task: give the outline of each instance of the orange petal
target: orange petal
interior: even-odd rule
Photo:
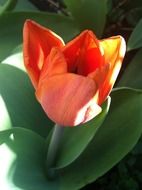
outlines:
[[[67,64],[63,54],[60,50],[59,48],[55,47],[53,48],[52,48],[50,53],[46,59],[46,60],[42,69],[39,80],[38,85],[39,86],[40,86],[42,82],[43,84],[44,79],[48,79],[46,78],[49,77],[56,75],[67,73]]]
[[[45,28],[38,24],[30,20],[27,20],[24,25],[23,38],[23,48],[24,60],[25,66],[28,72],[32,82],[35,88],[36,88],[38,83],[40,72],[43,66],[44,62],[50,51],[52,47],[56,46],[58,47],[62,47],[64,46],[64,42],[62,40],[58,35],[54,33],[50,30]]]
[[[78,36],[70,42],[65,46],[63,52],[66,58],[68,66],[68,71],[70,72],[74,72],[78,74],[86,76],[88,73],[92,72],[102,65],[104,60],[100,50],[99,43],[99,42],[96,37],[93,33],[94,32],[86,30],[83,32]]]
[[[106,98],[110,92],[115,82],[120,70],[125,53],[126,49],[126,45],[124,39],[120,36],[117,36],[113,37],[100,41],[100,45],[104,52],[104,57],[105,61],[104,68],[105,66],[105,65],[109,65],[109,69],[107,69],[106,70],[106,75],[104,72],[105,78],[105,79],[100,85],[99,83],[100,93],[99,104],[101,104]],[[101,73],[100,76],[101,78]],[[106,67],[108,68],[108,66]]]
[[[100,87],[106,79],[108,73],[110,69],[110,64],[106,64],[102,66],[103,67],[98,68],[93,72],[88,74],[88,77],[93,79],[96,83],[99,89]]]
[[[45,79],[42,84],[37,89],[36,94],[37,98],[41,104],[46,113],[49,117],[51,119],[55,122],[63,126],[73,126],[78,125],[87,121],[91,119],[97,115],[101,110],[97,103],[98,99],[97,95],[96,97],[97,91],[96,86],[93,80],[89,78],[74,74],[64,74],[62,75],[58,75],[51,77]]]

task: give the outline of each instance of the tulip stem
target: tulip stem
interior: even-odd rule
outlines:
[[[48,149],[47,154],[46,164],[47,174],[49,178],[53,178],[55,174],[55,172],[54,168],[57,156],[59,150],[62,137],[63,133],[64,127],[61,126],[57,124],[54,127],[54,128],[51,139],[49,145]]]

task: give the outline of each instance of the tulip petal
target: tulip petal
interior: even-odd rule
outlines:
[[[88,30],[86,30],[83,32],[78,36],[70,42],[65,46],[63,52],[66,58],[68,66],[68,70],[69,72],[73,72],[84,76],[88,75],[89,73],[95,70],[103,64],[104,60],[102,53],[100,49],[99,42],[93,32]]]
[[[25,23],[24,27],[23,36],[23,48],[24,60],[25,66],[27,70],[33,84],[36,89],[38,83],[40,72],[43,66],[44,62],[50,51],[52,47],[62,47],[64,46],[64,42],[63,41],[58,35],[38,24],[30,20],[27,20]]]
[[[93,72],[88,74],[88,77],[92,78],[96,83],[99,89],[101,85],[102,85],[106,78],[110,69],[110,64],[106,64],[102,66],[103,67],[98,68]]]
[[[40,86],[42,82],[43,81],[48,77],[50,77],[54,75],[62,74],[67,73],[67,64],[64,56],[60,49],[56,47],[52,48],[50,53],[48,57],[46,59],[40,75],[40,77],[38,85]]]
[[[103,102],[110,92],[115,82],[120,70],[125,53],[126,49],[126,45],[124,39],[120,36],[117,36],[113,37],[106,39],[100,41],[100,45],[104,51],[104,56],[105,62],[104,67],[110,68],[105,70],[107,71],[104,72],[105,78],[102,84],[99,84],[100,92],[99,104],[101,104]],[[101,77],[101,74],[100,75]]]
[[[97,90],[96,85],[94,81],[88,77],[84,77],[79,75],[68,73],[69,74],[58,75],[51,77],[45,79],[37,89],[36,94],[37,98],[41,104],[47,115],[55,122],[63,126],[73,126],[78,125],[87,121],[91,119],[97,115],[101,112],[101,107],[97,104],[98,98]]]

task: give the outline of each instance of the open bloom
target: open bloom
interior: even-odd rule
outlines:
[[[36,92],[36,96],[49,118],[60,125],[65,126],[73,126],[81,124],[90,120],[101,112],[101,104],[105,101],[113,86],[119,72],[126,49],[124,39],[120,36],[115,36],[102,40],[98,40],[92,31],[88,30],[83,31],[81,34],[69,42],[65,45],[63,40],[58,35],[51,31],[30,20],[25,21],[23,36],[24,38],[23,50],[25,66]]]

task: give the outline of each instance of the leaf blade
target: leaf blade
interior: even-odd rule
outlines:
[[[142,49],[140,49],[135,55],[132,60],[126,68],[119,82],[118,81],[118,86],[125,87],[129,87],[138,89],[142,89],[142,74],[141,76],[142,70],[142,61],[141,63],[142,55]]]
[[[122,88],[124,89],[117,90],[112,93],[112,101],[110,111],[105,120],[105,121],[96,134],[93,141],[89,145],[88,147],[78,159],[69,166],[62,170],[63,181],[64,185],[63,190],[64,190],[68,187],[69,190],[78,189],[95,180],[104,174],[126,155],[134,146],[138,140],[141,135],[142,131],[141,119],[142,117],[142,91],[131,89],[126,89]],[[131,107],[128,112],[128,106],[131,102]],[[127,112],[122,112],[125,110]],[[135,117],[131,116],[135,115]]]
[[[71,12],[73,16],[79,25],[81,29],[82,30],[86,29],[90,29],[94,31],[95,32],[97,36],[101,37],[101,36],[103,32],[104,27],[106,19],[107,9],[107,1],[105,0],[97,1],[99,0],[77,0],[79,1],[73,0],[64,0],[64,1],[68,8]]]
[[[97,131],[103,122],[108,112],[110,105],[110,97],[108,97],[108,98],[102,107],[102,111],[100,114],[90,121],[80,126],[75,127],[71,128],[69,127],[64,129],[64,134],[62,140],[61,146],[56,165],[55,169],[63,168],[70,164],[76,159],[80,156],[80,155],[85,149],[91,141],[95,135]],[[79,138],[80,140],[78,140]],[[80,138],[81,136],[81,139]]]
[[[142,29],[142,19],[141,19],[136,26],[133,31],[128,41],[127,47],[127,51],[133,50],[138,48],[142,47],[142,35],[141,37]]]

